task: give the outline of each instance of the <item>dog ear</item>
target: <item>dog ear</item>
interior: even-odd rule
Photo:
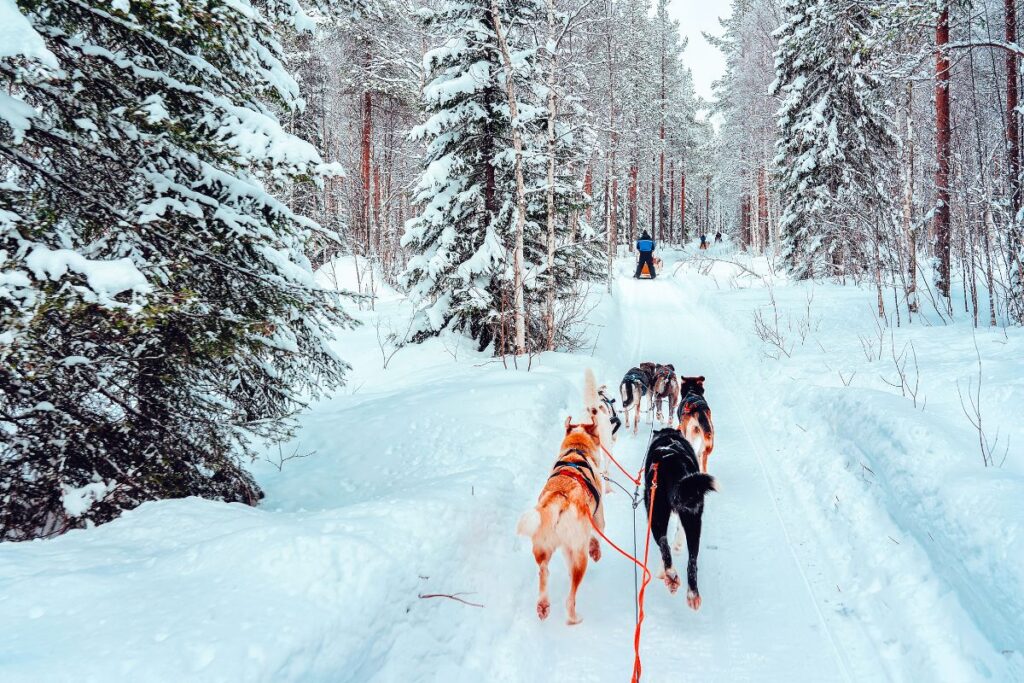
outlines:
[[[589,436],[593,439],[596,444],[600,443],[598,431],[598,426],[596,422],[596,416],[593,422],[589,423],[584,423],[582,426]]]
[[[704,376],[700,376],[696,378],[697,383],[703,385],[705,378]]]
[[[565,427],[567,435],[571,430],[572,426],[571,422],[572,420],[571,416],[567,416],[565,423]]]

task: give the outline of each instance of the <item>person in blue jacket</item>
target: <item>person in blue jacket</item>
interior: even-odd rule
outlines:
[[[649,270],[652,279],[656,277],[654,262],[653,257],[653,252],[656,247],[656,242],[652,240],[648,232],[644,231],[636,244],[639,254],[639,259],[634,278],[639,279],[644,264],[646,264]]]

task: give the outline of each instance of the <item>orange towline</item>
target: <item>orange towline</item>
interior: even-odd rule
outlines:
[[[638,683],[641,675],[641,660],[639,652],[642,624],[644,620],[643,602],[646,588],[651,579],[651,573],[647,566],[651,533],[651,529],[653,506],[657,485],[657,462],[652,467],[652,474],[651,497],[647,525],[644,558],[642,562],[622,549],[607,537],[594,523],[593,516],[588,513],[592,527],[607,543],[625,557],[633,562],[643,570],[644,576],[637,599],[638,603],[638,615],[634,635],[634,649],[635,657],[631,683]],[[633,481],[639,485],[639,478]]]
[[[636,486],[640,486],[640,476],[641,470],[636,477],[631,476],[627,470],[616,460],[612,454],[603,444],[599,444],[601,449],[628,479],[633,482]]]

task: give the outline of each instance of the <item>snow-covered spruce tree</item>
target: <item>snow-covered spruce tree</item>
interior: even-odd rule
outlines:
[[[427,142],[426,166],[414,200],[423,207],[420,215],[408,222],[402,244],[414,254],[403,277],[414,301],[421,305],[414,338],[423,338],[449,327],[466,332],[484,349],[497,339],[499,346],[511,346],[503,327],[504,314],[512,309],[512,260],[508,236],[510,208],[515,206],[510,115],[502,80],[504,71],[493,24],[489,0],[444,1],[436,11],[425,14],[428,29],[436,32],[443,43],[424,57],[430,80],[424,88],[425,123],[412,130],[411,137]],[[505,27],[535,21],[541,9],[536,3],[500,2]],[[506,36],[520,63],[532,58],[518,46],[516,33]],[[523,106],[522,119],[535,119],[532,106]],[[529,94],[528,83],[516,88],[520,94]],[[533,67],[524,64],[516,73],[517,77]]]
[[[253,452],[255,438],[283,438],[304,398],[341,383],[345,366],[326,345],[330,326],[347,322],[333,297],[316,286],[301,247],[315,225],[273,197],[290,183],[318,180],[326,171],[312,146],[286,133],[273,113],[298,103],[297,85],[282,66],[276,26],[312,27],[293,1],[250,2],[21,0],[1,4],[0,22],[17,21],[22,42],[0,48],[0,334],[0,539],[26,539],[106,520],[147,500],[194,495],[253,504],[262,494],[240,462]]]
[[[868,71],[872,48],[872,7],[852,0],[784,0],[784,23],[775,33],[778,43],[775,59],[776,79],[769,90],[784,100],[779,112],[776,149],[773,171],[782,205],[780,224],[784,261],[792,275],[801,279],[837,274],[847,251],[860,243],[859,235],[876,233],[885,194],[882,188],[886,160],[892,157],[895,143],[883,107],[879,81]],[[867,231],[864,221],[876,222],[875,230]]]

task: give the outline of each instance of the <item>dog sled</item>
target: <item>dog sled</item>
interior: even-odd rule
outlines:
[[[640,274],[640,279],[653,279],[653,277],[649,267],[647,263],[644,263],[641,269]],[[663,265],[663,260],[657,257],[654,257],[654,263],[656,272],[662,269]]]

